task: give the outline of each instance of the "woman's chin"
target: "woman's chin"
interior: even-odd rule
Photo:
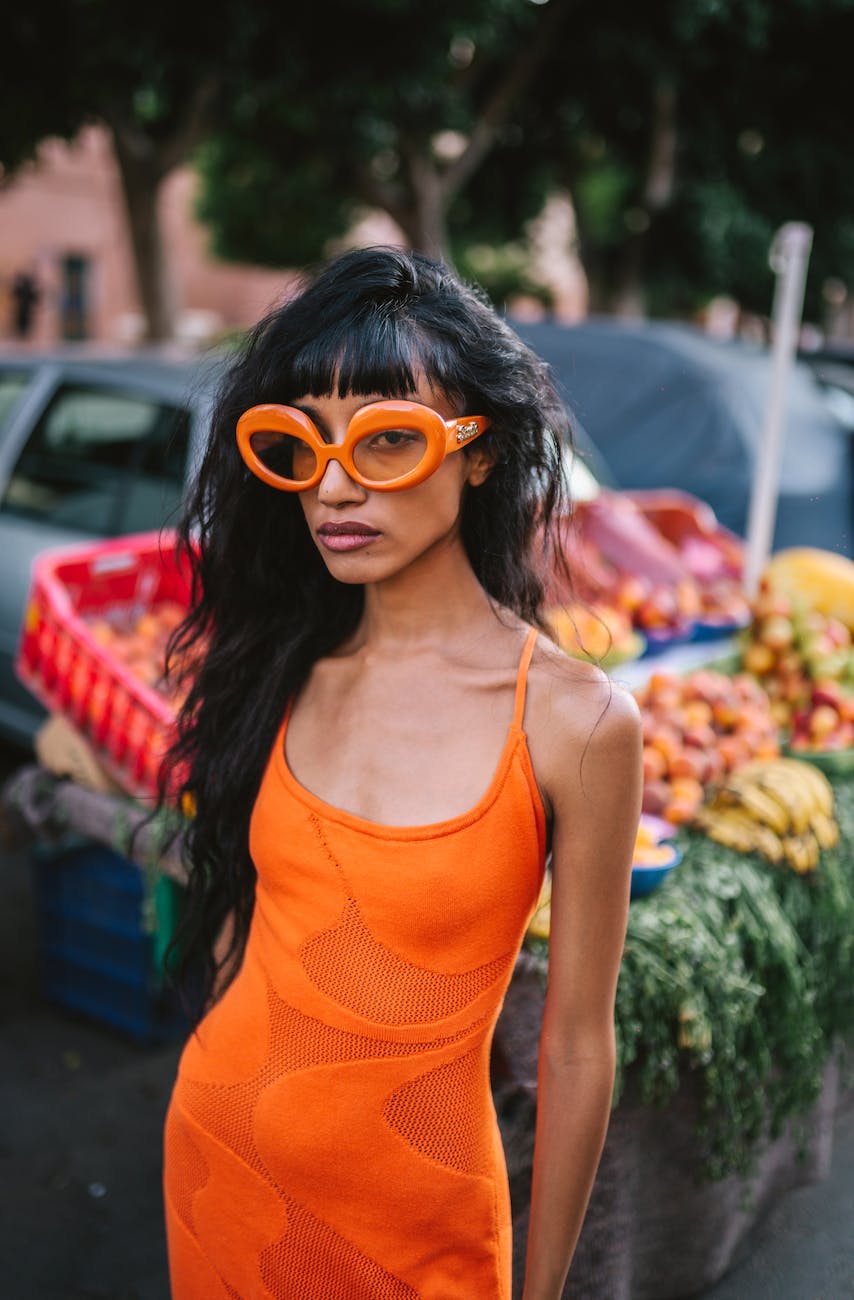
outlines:
[[[323,559],[328,571],[333,578],[345,584],[356,585],[379,581],[395,574],[396,566],[370,559],[361,552],[341,553],[334,553],[322,550]]]

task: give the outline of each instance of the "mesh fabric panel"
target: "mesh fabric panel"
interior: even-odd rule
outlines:
[[[170,1147],[170,1158],[168,1168],[168,1191],[177,1212],[188,1231],[196,1237],[196,1232],[191,1204],[195,1193],[203,1188],[208,1181],[209,1171],[207,1163],[173,1107],[168,1111],[166,1139]]]
[[[358,1060],[408,1056],[443,1046],[467,1036],[479,1025],[486,1022],[486,1016],[455,1034],[427,1042],[396,1042],[357,1034],[328,1025],[295,1009],[282,999],[267,981],[267,1006],[269,1025],[269,1048],[266,1060],[257,1073],[249,1079],[233,1084],[211,1084],[189,1078],[182,1080],[181,1102],[200,1124],[269,1181],[273,1181],[255,1146],[253,1131],[254,1111],[264,1090],[288,1072],[319,1065]]]
[[[338,924],[314,936],[301,946],[300,955],[304,968],[316,987],[339,1004],[358,1014],[381,1023],[394,1024],[427,1023],[445,1018],[462,1010],[506,972],[515,955],[512,951],[486,964],[458,974],[445,974],[425,969],[408,962],[376,940],[364,923],[356,900],[348,899]]]
[[[276,1300],[338,1300],[418,1300],[419,1292],[389,1272],[305,1208],[286,1198],[290,1227],[286,1235],[263,1251],[260,1258],[260,1272],[263,1283]],[[311,1292],[304,1290],[307,1277],[311,1279]]]
[[[484,1064],[481,1044],[457,1059],[435,1068],[401,1086],[388,1098],[383,1111],[385,1119],[413,1147],[426,1157],[468,1174],[480,1174],[489,1171],[491,1158],[488,1130],[483,1124]]]

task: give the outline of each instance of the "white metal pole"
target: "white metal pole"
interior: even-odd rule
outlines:
[[[755,466],[748,519],[745,561],[744,585],[749,597],[755,596],[761,574],[771,550],[776,514],[787,381],[796,348],[802,312],[806,274],[813,236],[812,228],[806,223],[792,222],[780,227],[772,243],[769,260],[777,277],[772,312],[773,331],[771,384]]]

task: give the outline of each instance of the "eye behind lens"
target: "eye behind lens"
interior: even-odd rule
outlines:
[[[309,444],[298,437],[276,431],[257,431],[251,435],[249,441],[253,454],[269,473],[290,482],[304,482],[311,478],[317,467],[317,460],[314,450]]]
[[[359,440],[353,448],[353,462],[360,475],[367,480],[375,482],[386,482],[404,476],[418,467],[427,453],[428,445],[426,436],[418,430],[406,429],[388,429],[372,433]]]

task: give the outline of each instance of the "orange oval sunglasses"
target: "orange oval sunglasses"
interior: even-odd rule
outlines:
[[[297,408],[275,404],[254,405],[241,416],[237,425],[237,446],[246,465],[261,480],[280,491],[303,492],[318,485],[330,460],[337,460],[352,479],[367,489],[381,491],[403,490],[421,483],[437,469],[446,456],[464,447],[485,431],[491,422],[484,416],[464,416],[449,420],[423,404],[405,400],[387,400],[368,404],[357,412],[350,421],[342,444],[326,443],[312,420]]]

